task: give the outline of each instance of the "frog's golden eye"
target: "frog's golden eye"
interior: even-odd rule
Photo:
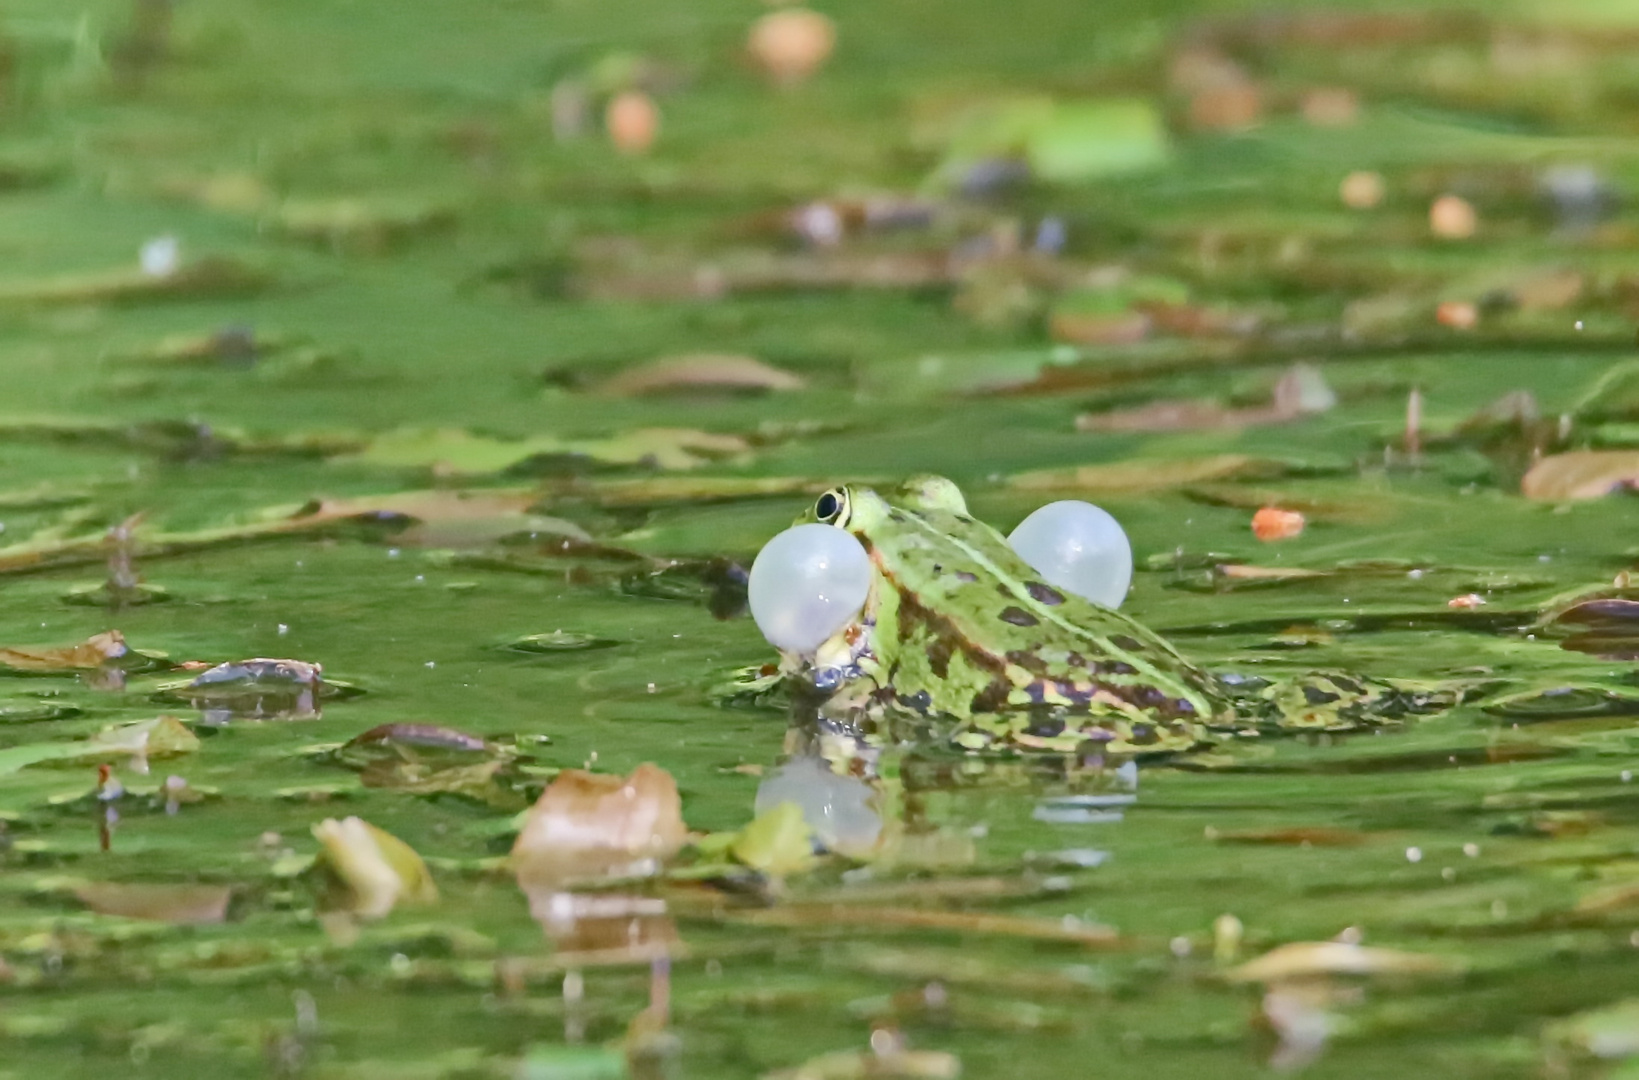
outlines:
[[[846,508],[846,493],[840,489],[833,489],[822,494],[817,501],[814,508],[815,518],[822,523],[832,523],[838,520],[843,514]]]

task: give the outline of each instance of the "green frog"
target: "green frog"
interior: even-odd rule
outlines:
[[[1006,748],[1073,751],[1092,741],[1109,753],[1168,753],[1196,747],[1211,729],[1250,732],[1271,729],[1345,730],[1451,704],[1449,692],[1404,687],[1335,673],[1316,672],[1280,683],[1218,677],[1185,658],[1167,641],[1127,615],[1054,587],[1016,555],[1003,534],[971,516],[959,487],[944,477],[918,475],[885,496],[867,487],[841,486],[825,492],[797,523],[816,522],[847,530],[863,545],[875,573],[860,614],[810,654],[782,653],[778,672],[766,677],[787,680],[821,698],[820,715],[833,719],[868,717],[956,721],[956,744],[969,749]]]

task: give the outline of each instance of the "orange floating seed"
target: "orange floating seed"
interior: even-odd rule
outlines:
[[[616,148],[625,154],[642,154],[650,148],[658,135],[660,120],[658,107],[650,96],[638,90],[629,90],[616,95],[608,104],[605,115],[605,123],[609,138]]]
[[[1292,538],[1302,533],[1306,524],[1306,519],[1300,512],[1284,510],[1274,506],[1265,506],[1257,511],[1252,518],[1251,526],[1255,537],[1261,542],[1269,542]]]
[[[1383,176],[1377,172],[1361,170],[1349,173],[1340,186],[1340,196],[1345,205],[1351,209],[1362,210],[1372,209],[1382,202],[1386,193],[1386,186]]]
[[[1445,239],[1467,239],[1475,234],[1478,224],[1477,213],[1471,203],[1461,197],[1447,194],[1437,199],[1431,204],[1429,215],[1430,228],[1435,236]]]
[[[1440,324],[1454,329],[1465,330],[1473,329],[1479,321],[1478,307],[1473,303],[1466,301],[1446,301],[1439,304],[1436,310],[1436,319]]]
[[[835,24],[824,15],[802,8],[791,8],[764,15],[753,26],[748,37],[747,50],[756,63],[775,83],[788,86],[801,82],[816,72],[830,56],[836,44]]]
[[[1471,610],[1487,604],[1486,600],[1475,592],[1451,598],[1447,602],[1448,607],[1454,609]]]

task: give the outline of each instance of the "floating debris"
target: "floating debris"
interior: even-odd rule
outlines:
[[[805,8],[793,7],[765,14],[754,23],[747,40],[747,52],[771,80],[782,86],[793,86],[809,78],[823,66],[835,47],[836,37],[835,24],[826,16]]]
[[[1639,451],[1599,450],[1578,450],[1544,457],[1527,471],[1521,481],[1521,491],[1527,498],[1545,501],[1575,501],[1600,498],[1614,493],[1639,487]]]
[[[122,634],[115,629],[94,635],[83,642],[65,647],[32,647],[22,646],[0,647],[0,672],[15,674],[45,674],[86,671],[101,668],[131,653]]]
[[[1454,975],[1464,970],[1465,964],[1454,958],[1334,941],[1292,943],[1281,946],[1226,973],[1225,978],[1233,982],[1284,983],[1303,978],[1344,976]]]
[[[583,651],[607,648],[622,644],[619,640],[599,637],[595,635],[559,629],[551,632],[528,635],[515,639],[500,647],[510,651],[531,654],[552,654]]]
[[[154,695],[160,701],[182,701],[203,712],[206,724],[221,725],[239,719],[317,719],[322,701],[351,697],[363,692],[350,683],[324,678],[321,665],[301,661],[269,658],[252,658],[247,660],[218,664],[188,681],[162,684]]]
[[[312,832],[323,848],[317,864],[338,888],[332,890],[331,900],[349,913],[363,918],[382,918],[401,902],[425,905],[438,901],[438,890],[421,856],[398,838],[355,816],[340,820],[326,819],[313,827]]]
[[[1271,542],[1293,538],[1301,534],[1306,527],[1306,519],[1302,513],[1266,505],[1254,514],[1251,521],[1251,528],[1255,537],[1261,542]]]
[[[1458,196],[1448,194],[1440,197],[1431,204],[1429,215],[1429,228],[1437,238],[1452,240],[1470,239],[1478,229],[1478,216],[1473,206],[1466,200]]]
[[[71,886],[70,892],[88,908],[101,914],[180,925],[216,924],[225,921],[233,890],[228,886],[196,884],[85,882]]]
[[[729,354],[691,354],[665,358],[625,370],[601,384],[600,393],[618,396],[635,396],[670,393],[705,392],[725,392],[745,394],[798,390],[805,387],[806,381],[800,377],[767,364],[753,357]]]
[[[546,789],[528,813],[511,852],[520,886],[535,899],[579,881],[594,881],[654,875],[681,847],[686,835],[677,788],[670,774],[653,764],[643,764],[627,777],[596,774],[577,769],[564,770]]]
[[[612,144],[623,154],[640,155],[650,150],[658,136],[660,128],[660,112],[653,98],[639,89],[622,91],[610,100],[605,111],[605,128]]]

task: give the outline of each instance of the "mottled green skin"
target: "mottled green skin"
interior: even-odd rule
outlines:
[[[993,739],[1042,748],[1071,748],[1089,738],[1130,747],[1177,749],[1195,743],[1200,724],[1225,724],[1232,714],[1215,679],[1183,657],[1166,641],[1122,613],[1050,587],[1013,550],[1001,533],[970,516],[958,488],[943,477],[917,477],[885,496],[863,486],[837,489],[840,511],[827,521],[859,538],[876,571],[869,599],[858,618],[810,656],[785,655],[783,668],[831,694],[830,709],[890,709],[960,720],[968,725],[967,745],[986,745]]]

